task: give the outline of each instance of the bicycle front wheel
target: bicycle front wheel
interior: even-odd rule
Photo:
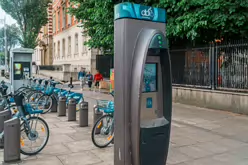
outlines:
[[[41,114],[44,114],[50,111],[53,104],[53,101],[52,97],[47,95],[44,95],[40,97],[37,102],[37,107],[39,110],[43,110],[43,113]]]
[[[20,152],[24,155],[35,155],[42,151],[46,145],[49,139],[49,128],[47,124],[42,118],[38,117],[29,117],[26,122],[24,121],[21,125],[21,131],[20,148]]]
[[[114,120],[112,115],[105,115],[101,117],[96,121],[96,122],[93,127],[91,135],[92,141],[95,146],[99,148],[104,148],[108,146],[113,141],[114,137]]]
[[[31,104],[36,104],[37,103],[39,98],[43,95],[43,93],[38,91],[36,91],[31,94],[30,95],[28,99],[28,102]]]

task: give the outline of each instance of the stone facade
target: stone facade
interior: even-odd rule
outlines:
[[[70,0],[53,0],[51,7],[52,11],[49,17],[49,21],[48,25],[49,33],[48,38],[44,37],[44,35],[40,35],[39,38],[40,43],[35,50],[34,59],[37,65],[56,65],[71,64],[70,70],[74,72],[79,71],[81,67],[86,68],[86,70],[95,73],[96,69],[96,55],[101,53],[97,50],[91,50],[86,46],[84,44],[85,41],[87,41],[88,37],[82,35],[82,28],[78,27],[81,23],[74,17],[69,14],[67,9],[70,5]],[[45,48],[44,46],[47,41],[48,44]]]
[[[52,22],[52,12],[53,8],[52,7],[52,2],[47,9],[48,15],[48,23],[44,26],[41,29],[37,39],[38,44],[34,51],[33,60],[36,64],[37,65],[52,65],[53,63],[53,43]]]
[[[71,70],[74,71],[79,71],[81,67],[87,68],[85,69],[92,72],[95,72],[96,64],[96,56],[99,52],[95,50],[89,50],[87,46],[84,45],[84,41],[88,38],[82,35],[82,29],[76,25],[73,26],[54,36],[53,41],[53,46],[54,50],[53,55],[53,65],[71,64]]]

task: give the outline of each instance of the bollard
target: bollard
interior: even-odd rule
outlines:
[[[58,116],[66,116],[66,97],[62,96],[59,98],[58,111]]]
[[[58,104],[56,100],[56,99],[53,98],[53,102],[52,100],[53,103],[51,108],[51,112],[57,112]]]
[[[79,114],[80,112],[79,116],[80,114],[79,119],[79,125],[80,127],[84,127],[88,126],[88,102],[81,102],[80,105]]]
[[[69,100],[68,107],[68,121],[76,121],[76,100],[72,98]]]
[[[99,118],[102,117],[103,113],[103,112],[98,111],[98,109],[96,105],[95,105],[93,109],[94,117],[93,123],[94,121],[93,126]],[[100,134],[100,132],[101,128],[96,128],[96,130],[95,134]]]
[[[9,110],[5,110],[5,111],[0,112],[0,132],[1,134],[4,130],[4,122],[7,120],[11,119],[11,112]],[[4,146],[4,139],[0,139],[0,148],[3,148]]]
[[[20,159],[20,138],[21,140],[20,133],[20,120],[17,118],[12,118],[12,119],[5,121],[4,126],[4,162],[8,162],[19,161]]]

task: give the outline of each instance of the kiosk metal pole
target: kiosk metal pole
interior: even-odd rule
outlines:
[[[114,47],[115,51],[115,57],[114,61],[115,71],[115,116],[114,161],[114,165],[165,165],[168,153],[170,133],[172,104],[172,91],[171,76],[170,59],[168,51],[168,44],[165,37],[166,21],[166,11],[163,9],[125,2],[115,6],[115,14],[114,31],[115,43]]]

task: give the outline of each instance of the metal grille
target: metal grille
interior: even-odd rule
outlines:
[[[248,42],[241,41],[237,42],[231,42],[227,44],[221,44],[216,46],[215,56],[217,61],[216,66],[217,78],[217,88],[221,89],[230,90],[247,90],[248,88],[248,83],[247,79],[248,73]]]
[[[206,47],[186,49],[176,50],[170,50],[172,69],[172,81],[174,86],[186,86],[198,88],[207,88],[223,90],[234,91],[239,91],[241,92],[248,91],[248,41],[240,40],[241,41],[236,41],[224,43],[219,43],[211,44]]]
[[[209,61],[210,57],[210,49],[209,47],[203,48],[205,47],[201,48],[186,49],[178,50],[172,50],[170,53],[171,57],[172,71],[172,79],[173,85],[182,86],[187,86],[205,88],[210,88],[210,65]]]

